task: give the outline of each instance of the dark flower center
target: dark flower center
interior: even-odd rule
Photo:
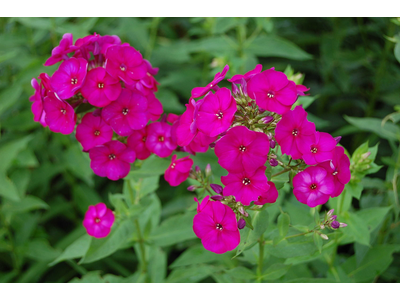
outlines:
[[[142,139],[143,142],[146,142],[146,137],[145,135]]]
[[[65,115],[66,114],[66,110],[62,108],[60,111],[61,113]]]
[[[94,134],[95,136],[99,136],[100,135],[100,131],[99,130],[95,130]]]
[[[115,154],[110,154],[109,157],[110,160],[114,160],[116,158]]]
[[[164,140],[164,136],[161,136],[157,139],[161,142],[165,141]]]
[[[126,71],[126,65],[122,64],[120,66],[120,70],[122,71]]]
[[[221,232],[223,230],[223,226],[221,224],[217,223],[216,225],[216,229],[220,230]]]
[[[246,147],[243,145],[242,144],[239,148],[239,149],[241,152],[245,152],[246,151]]]
[[[101,221],[100,218],[96,217],[95,219],[95,223],[99,223]]]
[[[223,117],[223,112],[221,111],[219,111],[216,115],[218,119],[222,119]]]
[[[274,92],[273,91],[269,91],[268,93],[267,91],[267,97],[269,98],[273,98],[274,96]]]
[[[71,84],[74,85],[78,83],[78,79],[76,78],[71,78]]]
[[[292,134],[293,136],[297,136],[298,134],[298,129],[293,129]]]
[[[245,185],[249,185],[251,182],[249,178],[244,178],[242,181],[243,184]]]
[[[311,152],[315,154],[315,152],[316,154],[318,150],[315,146],[311,148]]]
[[[174,169],[176,165],[177,164],[173,163],[171,165],[171,169]]]
[[[338,171],[335,170],[332,174],[334,176],[338,174]]]
[[[129,109],[127,108],[123,108],[122,113],[123,115],[127,115],[129,111]]]
[[[103,89],[104,87],[104,83],[98,83],[98,88]]]
[[[317,185],[313,183],[313,185],[312,183],[310,187],[313,191],[314,190],[317,188]]]

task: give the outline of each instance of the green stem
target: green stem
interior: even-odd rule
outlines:
[[[262,273],[264,257],[264,238],[263,234],[262,234],[259,240],[259,256],[257,272],[257,282],[261,283],[262,277]]]
[[[161,18],[157,17],[152,18],[152,22],[150,28],[150,36],[148,45],[146,50],[146,54],[145,57],[149,60],[150,60],[152,52],[153,51],[157,35],[158,28]]]
[[[142,263],[141,267],[142,269],[142,273],[146,273],[147,271],[146,255],[145,254],[144,240],[143,240],[141,232],[140,225],[137,219],[136,218],[135,223],[137,229],[138,235],[138,241],[140,246],[140,250],[142,259]]]
[[[19,272],[19,266],[15,249],[15,245],[13,236],[11,231],[0,209],[0,217],[1,219],[7,234],[10,244],[12,261],[13,265],[13,268]]]

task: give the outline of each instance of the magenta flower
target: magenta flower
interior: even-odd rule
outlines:
[[[285,74],[281,72],[269,69],[252,77],[247,84],[247,90],[249,97],[256,100],[257,105],[261,108],[281,115],[289,111],[297,99],[297,91],[295,83],[288,80]]]
[[[259,132],[255,132],[248,129],[244,126],[235,126],[227,131],[227,132],[221,139],[216,142],[215,149],[215,153],[218,158],[218,163],[224,168],[230,172],[238,173],[244,170],[252,172],[264,165],[267,160],[270,146],[269,140],[266,134]]]
[[[107,61],[106,62],[106,70],[109,74],[115,78],[121,79],[124,82],[129,85],[132,85],[135,81],[140,79],[146,76],[147,70],[147,66],[142,57],[139,51],[130,46],[119,45],[117,46],[113,46],[108,48],[106,54]]]
[[[342,192],[344,188],[345,184],[349,182],[351,178],[350,167],[350,161],[348,157],[344,152],[344,147],[336,146],[333,151],[333,156],[331,161],[327,161],[320,164],[317,166],[324,168],[327,172],[333,176],[334,186],[334,190],[332,193],[331,197],[335,197],[339,196]]]
[[[134,163],[136,156],[134,151],[121,142],[116,140],[112,140],[102,145],[99,145],[89,150],[89,156],[91,160],[91,164],[90,165],[95,174],[101,177],[106,177],[111,180],[117,180],[123,178],[127,176],[130,170],[130,163]]]
[[[325,204],[328,200],[330,196],[333,192],[335,187],[332,175],[328,173],[325,169],[317,166],[313,166],[307,168],[303,171],[295,175],[293,179],[293,192],[298,201],[311,207],[316,207],[314,206]]]
[[[53,65],[62,60],[68,60],[69,58],[67,54],[76,50],[78,48],[74,46],[73,45],[73,36],[71,33],[68,33],[64,34],[60,42],[60,44],[53,49],[51,57],[45,62],[44,66],[49,66]]]
[[[128,137],[127,142],[128,147],[135,151],[136,155],[138,159],[143,160],[147,159],[151,154],[151,152],[147,149],[146,145],[147,133],[147,127],[144,128],[140,130],[138,130],[133,131],[133,133]]]
[[[310,150],[310,147],[314,141],[314,136],[316,131],[315,124],[307,120],[307,114],[304,109],[300,106],[296,106],[294,110],[288,112],[282,116],[282,119],[278,123],[275,130],[275,138],[278,143],[281,147],[282,153],[292,156],[293,159],[299,159],[302,157],[302,153],[305,153]]]
[[[82,119],[81,123],[77,126],[76,131],[76,138],[81,144],[83,148],[83,151],[88,151],[92,148],[98,145],[103,145],[103,144],[112,140],[113,132],[112,128],[103,120],[101,116],[95,116],[91,111],[90,113],[86,113]]]
[[[43,101],[44,89],[39,84],[36,78],[31,79],[31,84],[35,91],[34,95],[31,96],[29,100],[34,103],[32,103],[32,105],[31,109],[34,116],[34,121],[36,122],[40,122],[43,127],[46,127],[47,125],[45,121],[45,113],[43,105]]]
[[[104,107],[116,100],[119,96],[122,90],[121,85],[119,80],[110,76],[103,67],[99,67],[89,71],[86,78],[85,82],[81,89],[81,92],[84,98],[86,98],[91,105],[98,107]]]
[[[310,149],[304,153],[302,158],[306,164],[310,165],[314,165],[322,162],[331,160],[333,156],[333,150],[336,146],[336,140],[329,134],[324,132],[320,132],[316,131],[315,134],[315,138],[314,143],[310,145]]]
[[[198,110],[197,119],[197,123],[198,129],[207,135],[212,137],[216,136],[225,131],[229,128],[231,124],[237,109],[235,100],[232,96],[230,90],[226,88],[221,88],[214,94],[210,93],[206,95],[201,105]]]
[[[145,127],[148,121],[147,113],[148,103],[146,98],[142,95],[136,92],[132,92],[126,89],[123,89],[118,99],[111,103],[102,110],[102,117],[113,129],[119,136],[127,136],[133,133],[133,131],[141,129]]]
[[[232,195],[235,196],[237,202],[241,202],[242,204],[247,206],[253,201],[257,201],[259,196],[263,195],[268,191],[269,187],[268,180],[265,174],[266,166],[261,166],[256,170],[252,172],[247,171],[246,169],[240,172],[236,173],[230,173],[226,176],[221,176],[221,181],[225,186],[223,193],[224,196],[228,196]]]
[[[58,96],[62,99],[67,99],[72,97],[80,89],[84,82],[87,72],[87,61],[81,58],[71,58],[60,64],[59,68],[53,75],[51,79],[51,85]]]
[[[197,210],[196,208],[197,213],[204,212],[208,214],[212,214],[212,205],[208,205],[213,202],[209,200],[210,196],[207,195],[200,203],[196,197],[194,197],[194,201],[197,202]]]
[[[237,84],[241,84],[243,78],[247,83],[254,75],[255,75],[260,73],[262,70],[262,66],[263,65],[260,64],[256,65],[255,69],[252,70],[248,72],[243,75],[235,75],[230,79],[228,79],[229,82]]]
[[[300,96],[305,96],[310,94],[306,94],[304,93],[310,90],[310,89],[303,85],[296,85],[297,94]]]
[[[110,232],[115,219],[114,212],[110,209],[108,209],[104,203],[99,203],[94,206],[90,205],[86,213],[83,221],[83,225],[89,235],[98,238],[103,238],[107,236]]]
[[[188,178],[192,165],[193,165],[193,161],[189,156],[178,159],[176,159],[178,155],[174,155],[172,158],[171,164],[170,165],[165,172],[164,177],[167,182],[172,186],[177,186],[183,182]]]
[[[200,212],[194,217],[193,224],[193,229],[197,237],[200,238],[205,249],[215,253],[220,254],[230,251],[236,248],[240,242],[240,234],[237,226],[236,215],[230,207],[219,202],[209,202],[207,205],[207,209]]]
[[[258,197],[257,201],[254,201],[254,204],[257,205],[263,205],[267,203],[275,203],[279,195],[275,185],[273,182],[269,181],[268,182],[268,183],[270,187],[267,192],[263,194]]]
[[[192,89],[191,93],[191,97],[193,98],[197,98],[202,96],[209,92],[212,89],[221,81],[225,78],[225,76],[229,69],[229,67],[230,66],[226,65],[223,70],[222,73],[218,72],[214,77],[214,79],[210,83],[205,86],[207,87],[197,87]]]
[[[76,121],[76,115],[71,105],[64,101],[57,98],[56,94],[50,91],[48,95],[44,99],[45,121],[51,131],[55,132],[59,132],[63,134],[68,134],[72,133],[75,127]]]
[[[155,97],[154,93],[148,93],[146,97],[148,102],[147,115],[148,119],[152,120],[150,121],[154,121],[158,120],[163,113],[163,107],[160,101]]]
[[[193,155],[197,153],[205,153],[209,149],[209,145],[213,142],[215,141],[216,137],[210,137],[206,135],[201,132],[198,132],[194,139],[186,146],[183,147],[183,151],[187,152]]]
[[[146,147],[153,153],[154,153],[160,157],[166,157],[170,155],[177,146],[173,141],[171,132],[172,126],[164,122],[156,122],[148,125],[147,130],[148,135],[146,141]]]
[[[203,102],[203,100],[199,100],[196,104],[195,100],[191,99],[187,105],[186,103],[186,110],[181,116],[179,121],[179,125],[176,130],[177,142],[179,146],[187,146],[193,139],[196,135],[198,131],[197,124],[197,113],[199,108]]]

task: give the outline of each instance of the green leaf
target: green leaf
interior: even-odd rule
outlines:
[[[0,105],[0,116],[11,106],[16,103],[22,92],[22,88],[20,84],[16,83],[4,90],[0,93],[0,100],[1,98]]]
[[[185,214],[177,215],[167,219],[158,227],[152,232],[149,238],[155,245],[162,246],[167,246],[175,244],[179,242],[194,238],[196,237],[194,233],[192,228],[194,215],[191,213],[187,213]]]
[[[264,233],[268,226],[268,220],[269,216],[267,210],[263,210],[261,211],[254,211],[252,218],[252,223],[255,230],[245,227],[241,232],[241,240],[237,250],[236,254],[233,258],[239,255],[247,249],[249,249],[255,245],[262,234]]]
[[[346,186],[345,188],[347,193],[345,194],[348,194],[357,199],[360,199],[362,191],[363,191],[363,185],[359,182],[350,181]],[[351,204],[351,201],[350,202]]]
[[[53,266],[62,261],[76,258],[83,257],[89,249],[92,238],[87,234],[85,234],[76,240],[71,244],[63,251],[59,257],[49,264],[49,266]]]
[[[311,105],[318,97],[319,96],[312,96],[314,97],[308,96],[300,96],[296,102],[294,104],[292,108],[292,109],[297,106],[300,105],[305,109]]]
[[[279,263],[277,263],[272,265],[265,271],[264,271],[261,278],[264,280],[273,281],[271,280],[276,280],[283,276],[287,273],[291,266],[292,265],[287,265]]]
[[[151,193],[158,189],[159,185],[159,177],[158,175],[156,176],[143,178],[135,180],[133,179],[125,179],[124,186],[124,194],[125,194],[127,198],[131,197],[130,192],[132,192],[128,189],[133,189],[134,194],[134,198],[130,200],[134,202],[136,200],[138,201],[150,193]]]
[[[17,189],[13,182],[4,174],[1,174],[0,172],[0,195],[5,197],[11,200],[15,201],[19,201],[21,198],[20,194]]]
[[[385,139],[392,141],[396,141],[400,139],[400,128],[392,123],[385,123],[384,126],[381,126],[381,119],[373,118],[358,118],[354,117],[344,116],[345,119],[351,124],[359,128],[360,130],[374,132],[379,136]]]
[[[27,257],[40,261],[42,261],[47,262],[55,259],[56,257],[60,255],[61,251],[57,249],[52,248],[47,240],[43,239],[36,239],[29,242],[26,253]]]
[[[267,36],[263,35],[256,38],[251,44],[247,45],[246,52],[253,54],[257,56],[266,57],[281,57],[296,60],[307,60],[312,59],[312,55],[307,53],[293,43],[283,38],[275,36]]]
[[[372,208],[369,208],[361,210],[356,213],[357,217],[362,220],[366,224],[369,231],[370,232],[371,232],[382,222],[389,211],[390,211],[391,207],[376,207]]]
[[[284,240],[275,246],[271,244],[266,244],[265,247],[267,249],[268,253],[276,257],[285,258],[289,258],[293,257],[310,255],[316,252],[317,248],[316,250],[313,239],[308,239],[302,241],[290,243]]]
[[[131,219],[124,219],[121,223],[113,225],[111,233],[106,237],[101,239],[97,239],[93,238],[90,246],[87,252],[84,257],[80,260],[79,264],[93,262],[99,260],[112,254],[116,251],[127,242],[132,235],[135,230],[134,224]]]
[[[321,253],[322,253],[323,242],[321,237],[317,232],[316,230],[313,235],[313,237],[314,243],[317,248],[320,254]]]
[[[286,213],[281,213],[278,218],[278,224],[279,236],[278,236],[273,240],[274,244],[276,244],[283,240],[287,234],[289,230],[290,220],[290,216]]]
[[[256,278],[256,277],[255,273],[251,270],[245,267],[241,266],[240,266],[233,269],[227,271],[226,274],[228,274],[230,277],[248,281],[252,281],[251,280]]]
[[[207,263],[217,261],[221,261],[223,255],[214,253],[205,249],[202,245],[197,245],[192,247],[191,247],[184,251],[170,266],[172,268],[196,264]]]
[[[168,277],[166,281],[168,283],[191,283],[198,282],[214,273],[215,272],[215,268],[211,266],[205,265],[200,265],[195,266],[183,267],[175,268]]]
[[[127,179],[139,179],[147,177],[153,177],[159,175],[164,174],[165,170],[169,167],[170,163],[170,161],[159,157],[154,155],[153,155],[146,159],[138,170],[131,171],[126,178]]]
[[[359,242],[359,243],[364,245],[369,246],[370,240],[370,233],[366,224],[363,219],[362,219],[357,215],[353,213],[349,212],[345,212],[343,215],[344,217],[343,222],[347,223],[347,227],[340,229],[346,234],[354,237],[355,241]]]
[[[397,43],[394,48],[394,55],[398,62],[400,63],[400,43]]]
[[[2,211],[6,213],[21,213],[33,210],[40,209],[48,209],[49,205],[42,200],[34,196],[29,195],[19,202],[8,202],[3,205]]]
[[[83,180],[90,186],[94,186],[93,178],[94,174],[90,166],[90,159],[88,155],[81,150],[77,143],[70,146],[63,156],[66,167],[68,169],[77,177]]]
[[[148,267],[149,271],[148,272],[150,276],[151,282],[156,283],[163,283],[166,276],[167,270],[167,255],[161,248],[157,247],[152,247],[150,252],[150,256],[149,265]]]
[[[26,147],[28,142],[33,138],[33,136],[29,135],[10,142],[0,144],[0,154],[1,160],[0,169],[0,173],[5,174],[5,173],[12,163],[13,160],[17,155],[20,151]],[[0,99],[5,99],[1,97]]]

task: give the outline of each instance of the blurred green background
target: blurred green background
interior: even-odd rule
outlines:
[[[342,137],[341,144],[351,153],[367,140],[371,147],[379,143],[376,163],[383,166],[374,177],[363,181],[364,189],[360,200],[352,199],[352,210],[381,206],[387,207],[398,201],[397,176],[400,167],[399,136],[400,128],[394,124],[400,119],[398,114],[392,114],[385,127],[381,128],[381,119],[395,111],[395,105],[400,105],[400,65],[395,55],[400,58],[399,38],[393,38],[400,30],[399,23],[388,18],[0,18],[0,124],[1,128],[0,151],[0,282],[67,282],[76,277],[98,270],[105,274],[127,277],[136,270],[138,263],[136,254],[129,245],[109,257],[83,266],[70,259],[53,266],[48,265],[70,244],[85,233],[81,223],[88,206],[100,202],[108,202],[109,194],[121,193],[123,181],[114,182],[95,176],[90,168],[88,155],[83,153],[73,135],[65,136],[51,132],[32,120],[29,97],[34,93],[29,81],[43,72],[52,75],[57,66],[43,67],[44,63],[65,32],[73,33],[74,40],[96,32],[102,35],[116,35],[137,49],[160,70],[156,78],[160,84],[157,96],[163,104],[165,112],[182,113],[193,87],[206,85],[227,63],[230,67],[227,78],[250,71],[258,63],[263,64],[263,70],[273,67],[283,72],[288,65],[305,76],[304,83],[316,99],[308,108],[310,120],[316,123],[317,129]],[[186,191],[187,183],[172,189],[161,176],[157,193],[160,199],[159,218],[163,220],[186,210],[193,204],[193,194]],[[400,244],[398,210],[384,217],[371,234],[371,245]],[[392,248],[381,255],[391,258],[377,263],[386,266],[379,272],[358,280],[347,274],[348,280],[359,281],[398,282],[400,278],[400,256]],[[164,277],[172,275],[170,266],[182,252],[199,241],[178,241],[162,249],[165,260],[163,272]],[[353,242],[339,246],[337,264],[343,263],[347,258],[356,257],[357,262],[368,254],[369,248]],[[286,281],[298,277],[325,278],[329,269],[315,261],[302,268],[293,268],[293,274]],[[212,282],[225,280],[199,269],[200,275],[192,281]],[[196,156],[196,163],[203,167],[210,159],[215,165],[216,159],[211,153]],[[172,281],[182,281],[186,275],[173,273]],[[237,267],[230,257],[221,256],[220,260]],[[215,174],[222,175],[221,170],[215,169]],[[234,278],[240,282],[244,278]],[[222,85],[229,86],[225,80]]]

